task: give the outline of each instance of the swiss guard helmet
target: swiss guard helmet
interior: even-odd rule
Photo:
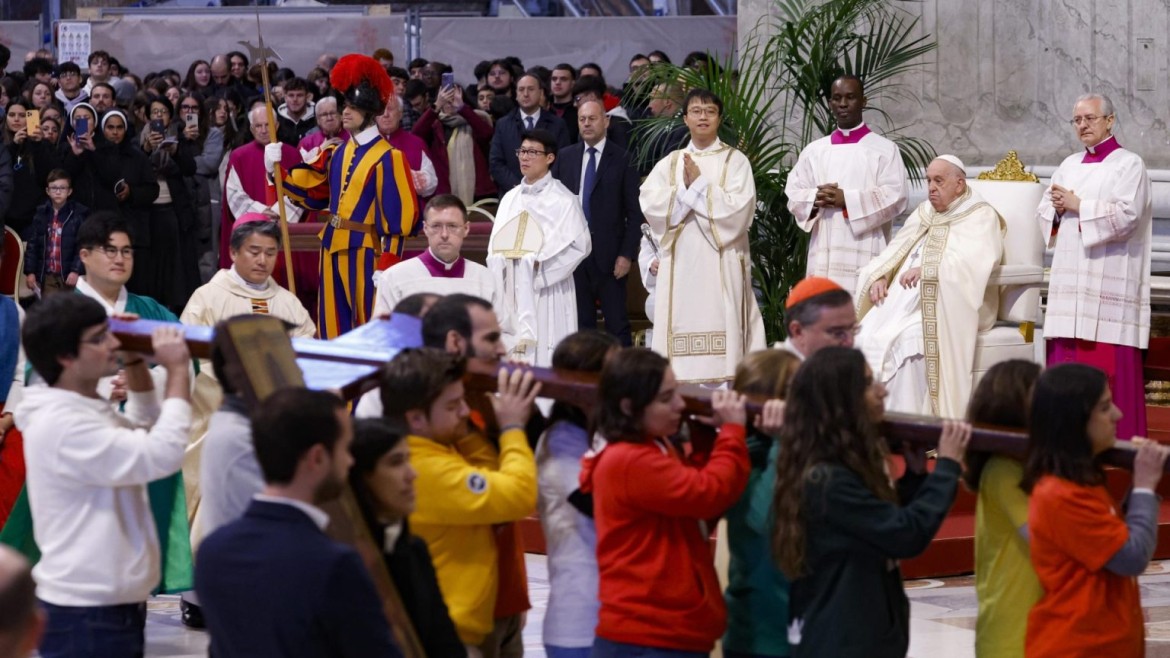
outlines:
[[[330,74],[330,82],[333,88],[341,92],[347,105],[367,113],[367,119],[371,120],[382,113],[394,89],[393,83],[382,66],[371,57],[359,54],[347,54],[339,59]]]

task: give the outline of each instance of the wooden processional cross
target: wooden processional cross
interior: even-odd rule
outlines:
[[[353,400],[375,386],[383,365],[403,349],[421,346],[421,322],[415,318],[401,315],[388,320],[375,320],[331,341],[287,337],[282,322],[271,316],[247,315],[231,319],[222,325],[229,334],[228,361],[240,364],[249,381],[241,393],[255,403],[281,387],[297,386],[336,391],[347,400]],[[329,506],[331,536],[356,546],[370,571],[382,599],[385,613],[407,658],[426,658],[383,561],[379,544],[372,539],[351,491],[346,491],[340,501]],[[465,382],[468,396],[496,391],[498,370],[530,370],[541,384],[541,396],[571,404],[589,412],[596,398],[597,375],[547,369],[509,363],[494,363],[473,359],[468,364]],[[889,413],[882,425],[882,433],[893,447],[905,442],[936,448],[942,428],[941,419]],[[1024,456],[1027,438],[1023,431],[987,426],[975,426],[968,449],[1018,457]],[[691,417],[712,415],[711,391],[696,385],[680,386],[696,451],[710,450],[715,432]],[[125,350],[150,354],[152,330],[163,322],[110,319],[111,329]],[[183,326],[192,357],[210,358],[213,328],[200,326]],[[1102,454],[1104,463],[1132,469],[1135,449],[1124,443]],[[749,418],[760,410],[759,405],[749,405]]]

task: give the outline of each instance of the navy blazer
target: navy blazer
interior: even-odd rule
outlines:
[[[253,501],[241,518],[216,530],[204,540],[197,554],[195,586],[210,634],[210,653],[217,658],[249,657],[319,658],[324,657],[401,657],[374,585],[356,550],[328,538],[303,511],[287,504]]]
[[[489,166],[491,177],[496,183],[500,197],[520,183],[521,178],[518,159],[514,152],[521,146],[521,136],[526,130],[518,107],[496,123],[491,143],[489,158]],[[569,133],[563,120],[550,111],[542,109],[534,127],[549,131],[555,137],[558,150],[570,144]]]
[[[637,172],[631,164],[629,153],[619,145],[607,139],[599,160],[593,189],[589,193],[591,217],[589,224],[592,243],[591,257],[602,272],[612,272],[617,256],[624,256],[636,265],[641,236],[641,225],[644,221],[639,199],[640,182]],[[580,194],[583,161],[586,145],[580,142],[560,149],[553,165],[552,174],[575,194]]]

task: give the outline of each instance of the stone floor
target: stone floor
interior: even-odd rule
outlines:
[[[977,606],[972,577],[911,581],[906,584],[912,610],[910,658],[974,658],[974,631]],[[179,620],[178,597],[160,597],[150,602],[147,626],[147,656],[154,658],[192,658],[206,656],[207,634],[183,628]],[[1147,658],[1170,658],[1170,561],[1154,562],[1140,580],[1142,603],[1146,613],[1147,641]],[[533,606],[525,632],[525,657],[544,658],[540,631],[548,595],[547,569],[544,556],[529,555],[528,560],[530,595]]]

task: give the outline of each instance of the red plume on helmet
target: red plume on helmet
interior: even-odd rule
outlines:
[[[330,73],[330,84],[343,94],[348,105],[379,115],[395,89],[393,83],[382,66],[369,56],[351,53],[340,58]]]

